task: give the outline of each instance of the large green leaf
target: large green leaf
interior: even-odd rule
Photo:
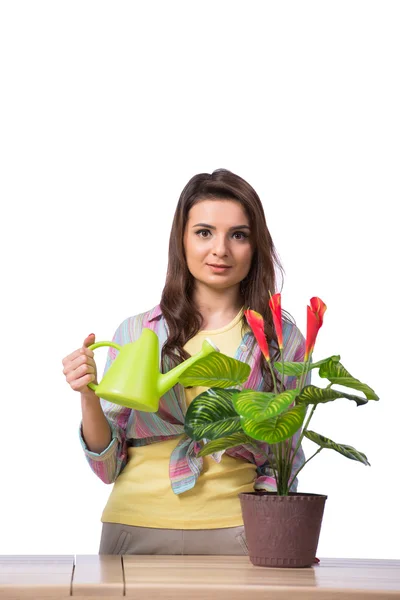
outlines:
[[[240,423],[240,417],[235,410],[232,401],[232,397],[240,391],[233,389],[228,389],[212,388],[198,395],[190,404],[186,413],[184,430],[188,436],[194,440],[199,440],[206,438],[210,440],[214,440],[242,430]]]
[[[297,403],[302,404],[311,405],[329,402],[339,398],[345,398],[350,400],[354,400],[357,404],[357,406],[365,404],[369,401],[366,399],[358,396],[347,394],[343,392],[334,390],[331,388],[322,389],[313,385],[305,386],[297,398]]]
[[[348,371],[344,367],[341,363],[330,360],[321,366],[319,372],[319,377],[326,378],[333,384],[338,384],[355,389],[363,392],[368,400],[379,400],[378,396],[375,393],[368,385],[363,383],[359,380],[352,377]]]
[[[249,365],[218,352],[214,352],[200,359],[192,365],[188,367],[178,379],[179,383],[186,387],[200,386],[211,387],[226,388],[240,384],[246,381],[250,373],[251,369]]]
[[[248,443],[254,443],[254,440],[242,432],[238,432],[226,437],[215,440],[209,442],[202,448],[198,454],[198,456],[206,456],[213,453],[233,447]]]
[[[284,375],[295,376],[299,377],[302,375],[306,362],[292,362],[288,361],[283,363],[283,369]],[[331,360],[335,362],[340,360],[340,355],[334,355],[330,357],[317,362],[318,363],[312,363],[307,367],[306,372],[308,372],[313,369],[319,367],[323,364]],[[282,374],[282,362],[274,362],[273,365],[280,374]]]
[[[307,410],[306,405],[299,405],[278,416],[262,422],[257,422],[249,419],[241,418],[241,424],[245,433],[256,440],[264,441],[270,444],[280,442],[289,438],[302,426]]]
[[[283,368],[284,375],[301,377],[306,363],[302,362],[291,362],[289,361],[284,363]],[[282,362],[274,362],[273,365],[276,370],[282,375]],[[311,363],[306,370],[306,372],[310,371],[313,367]]]
[[[288,390],[278,395],[267,392],[258,392],[250,390],[243,390],[233,398],[233,404],[236,410],[241,416],[254,421],[262,421],[276,416],[288,408],[298,394],[298,390]]]
[[[370,465],[366,456],[366,455],[358,451],[354,448],[348,445],[338,444],[327,438],[313,431],[307,430],[304,434],[307,438],[314,442],[318,445],[324,448],[332,449],[336,451],[350,459],[358,461],[369,467]]]

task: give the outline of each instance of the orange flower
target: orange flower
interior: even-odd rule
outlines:
[[[283,348],[282,322],[281,296],[280,292],[273,295],[270,294],[269,306],[271,310],[274,324],[278,342],[279,349],[282,350]]]
[[[264,322],[263,318],[259,313],[253,310],[249,309],[244,311],[247,321],[252,331],[263,354],[266,360],[269,362],[270,358],[268,346],[265,335],[264,328]]]
[[[306,361],[311,353],[312,354],[318,332],[323,323],[323,316],[327,308],[324,302],[319,297],[314,297],[310,299],[311,307],[307,305],[307,334],[305,355],[304,360]]]

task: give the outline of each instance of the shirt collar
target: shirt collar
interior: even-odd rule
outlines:
[[[163,315],[159,304],[152,309],[150,310],[148,314],[147,321],[150,322]]]

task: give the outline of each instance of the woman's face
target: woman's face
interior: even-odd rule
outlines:
[[[246,276],[250,269],[253,251],[249,219],[240,203],[232,200],[204,200],[195,204],[190,210],[184,234],[184,247],[188,268],[193,277],[199,282],[213,288],[224,289],[239,284]]]

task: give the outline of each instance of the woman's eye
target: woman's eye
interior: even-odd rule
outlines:
[[[234,236],[238,236],[238,237],[234,238],[239,240],[246,239],[248,237],[244,232],[236,232],[232,235]]]
[[[203,229],[204,230],[200,230],[196,231],[196,235],[198,235],[200,237],[206,238],[210,232],[209,230]]]

